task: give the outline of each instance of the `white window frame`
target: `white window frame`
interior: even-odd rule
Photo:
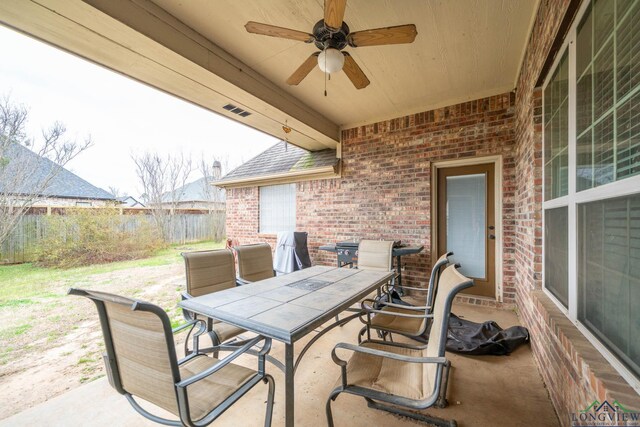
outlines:
[[[577,28],[592,1],[586,0],[581,6],[562,46],[556,56],[554,63],[545,79],[542,89],[543,93],[542,104],[542,124],[544,129],[544,91],[552,78],[567,48],[568,51],[568,194],[548,201],[544,200],[546,184],[544,177],[544,169],[546,162],[544,146],[544,130],[542,133],[543,148],[542,153],[543,158],[542,165],[542,225],[543,229],[542,260],[542,277],[543,291],[618,372],[636,391],[640,394],[640,378],[623,364],[605,345],[578,320],[577,211],[578,204],[638,194],[640,187],[640,175],[635,176],[576,192],[576,158],[577,154],[576,115],[576,87],[577,83],[576,68],[576,50]],[[545,270],[545,249],[544,232],[545,228],[544,219],[545,210],[568,206],[568,309],[544,286]]]
[[[276,234],[283,231],[294,231],[296,226],[296,213],[297,185],[294,183],[289,183],[287,184],[282,184],[266,185],[258,187],[259,196],[258,207],[258,234]],[[282,229],[274,230],[268,229],[264,230],[262,227],[263,203],[263,196],[262,189],[271,187],[288,187],[293,193],[293,197],[292,204],[289,208],[292,213],[293,224],[286,229]]]

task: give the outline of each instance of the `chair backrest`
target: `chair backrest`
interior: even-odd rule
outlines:
[[[92,300],[97,308],[103,333],[107,355],[106,366],[110,383],[119,393],[137,396],[173,413],[178,413],[178,408],[175,385],[180,379],[170,321],[164,310],[152,304],[103,292],[71,288],[69,294],[83,296]]]
[[[253,282],[274,277],[273,266],[273,258],[270,245],[266,243],[243,245],[235,247],[238,264],[238,276],[245,281]]]
[[[230,288],[235,287],[235,271],[234,258],[232,252],[227,249],[221,249],[219,250],[199,251],[182,253],[185,263],[187,291],[191,296],[199,296]]]
[[[439,280],[438,291],[433,309],[433,316],[426,355],[428,357],[444,357],[446,344],[446,339],[452,302],[456,294],[462,290],[467,288],[473,286],[473,280],[466,277],[456,270],[459,265],[451,265],[442,272]],[[436,387],[436,381],[437,365],[429,363],[425,370],[425,375],[428,376],[426,384],[430,384]]]
[[[449,262],[448,257],[453,255],[453,252],[448,252],[441,256],[434,264],[431,273],[429,282],[429,286],[427,292],[426,306],[432,308],[427,310],[428,313],[432,312],[432,310],[438,285],[440,275],[442,270]]]
[[[392,241],[363,240],[359,243],[358,250],[358,268],[361,269],[385,271],[390,271],[392,267],[392,253],[394,241]]]

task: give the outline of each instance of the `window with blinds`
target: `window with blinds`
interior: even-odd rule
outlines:
[[[259,232],[273,234],[284,231],[294,231],[296,223],[296,184],[284,184],[280,185],[265,186],[259,188]]]
[[[640,173],[640,2],[632,0],[597,0],[588,8],[577,29],[576,54],[576,115],[577,153],[576,184],[578,192],[629,177]]]
[[[544,130],[545,148],[544,159],[545,163],[544,168],[546,186],[545,191],[545,201],[567,195],[568,189],[568,82],[568,53],[565,52],[550,82],[545,89],[544,98]]]
[[[544,198],[543,283],[546,291],[621,374],[640,390],[640,341],[637,336],[640,325],[640,0],[593,0],[583,5],[550,75],[545,83],[543,94]]]
[[[545,222],[545,254],[544,258],[545,266],[545,287],[566,307],[568,307],[568,237],[567,233],[568,227],[568,208],[566,206],[557,208],[545,210],[544,216]]]
[[[637,374],[640,375],[640,341],[637,336],[640,325],[640,194],[629,197],[625,197],[588,203],[580,205],[578,211],[578,290],[579,294],[578,307],[578,319]]]

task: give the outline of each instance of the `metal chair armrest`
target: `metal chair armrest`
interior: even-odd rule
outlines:
[[[430,306],[406,306],[406,305],[387,302],[379,302],[380,305],[382,305],[390,307],[399,308],[412,311],[424,311],[430,308]]]
[[[196,356],[199,352],[199,337],[207,331],[207,323],[202,319],[195,319],[195,318],[182,325],[178,326],[172,330],[173,335],[174,334],[182,331],[191,326],[190,334],[193,329],[198,323],[200,326],[198,330],[193,336],[192,339],[193,351],[190,356]],[[178,363],[180,364],[191,358],[188,356]],[[186,352],[186,343],[185,341],[185,354]],[[189,337],[187,334],[187,341]]]
[[[219,371],[259,342],[264,340],[265,344],[259,353],[260,359],[264,359],[264,357],[269,351],[271,347],[271,339],[262,336],[258,336],[250,340],[247,343],[211,367],[199,373],[184,379],[177,383],[176,387],[184,389],[190,385],[203,379]],[[262,360],[262,364],[264,364],[264,360]]]
[[[370,355],[384,357],[390,359],[412,363],[428,363],[443,364],[447,363],[447,359],[444,357],[418,357],[408,356],[381,350],[378,350],[348,343],[338,343],[334,348],[332,354],[332,359],[337,349],[343,349]],[[336,355],[335,354],[334,362],[336,358],[342,362],[343,360]]]
[[[412,287],[403,285],[402,288],[403,290],[407,289],[408,290],[417,291],[428,292],[429,289],[428,288],[416,287]]]
[[[389,316],[394,316],[408,318],[429,318],[434,316],[431,314],[411,314],[396,312],[392,312],[370,308],[365,309],[367,314],[381,314]],[[395,305],[404,308],[406,306],[399,305]],[[419,311],[424,312],[424,308]]]
[[[443,357],[414,357],[401,355],[394,353],[369,348],[347,343],[338,343],[332,351],[332,358],[335,363],[341,367],[341,382],[343,388],[347,388],[347,368],[348,362],[340,358],[337,354],[337,349],[343,349],[366,354],[412,363],[432,363],[443,364],[447,363],[447,359]],[[400,345],[395,346],[400,348]]]
[[[172,333],[174,334],[180,332],[190,326],[194,326],[195,324],[200,323],[201,325],[200,331],[196,334],[199,335],[207,330],[206,329],[206,322],[203,321],[205,320],[200,319],[196,319],[187,322],[172,329]]]

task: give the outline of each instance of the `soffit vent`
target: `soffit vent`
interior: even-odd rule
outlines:
[[[252,114],[252,113],[249,112],[232,104],[227,104],[223,106],[223,109],[240,116],[244,118]]]

